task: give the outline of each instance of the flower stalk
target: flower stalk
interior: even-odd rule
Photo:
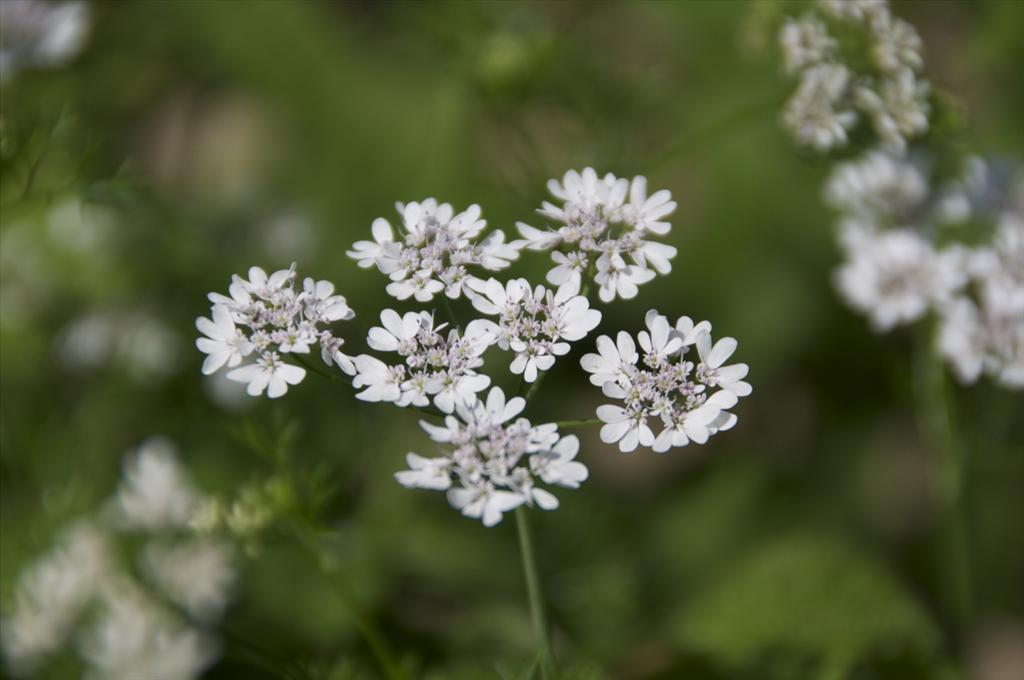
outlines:
[[[538,650],[539,667],[542,679],[547,680],[553,676],[554,657],[551,653],[544,600],[541,590],[527,511],[524,506],[520,506],[515,510],[516,523],[524,573],[527,588],[532,624]]]

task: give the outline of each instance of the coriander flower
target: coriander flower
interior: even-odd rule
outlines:
[[[820,63],[828,59],[837,47],[836,40],[830,36],[824,22],[812,15],[807,15],[798,20],[786,18],[779,33],[779,41],[782,51],[786,73],[794,74],[806,68]]]
[[[368,344],[372,349],[383,352],[394,352],[404,359],[402,363],[391,365],[369,355],[360,355],[354,359],[356,370],[353,382],[354,387],[364,390],[355,396],[360,400],[373,402],[386,401],[402,406],[425,406],[433,400],[434,405],[445,413],[451,413],[458,402],[475,399],[476,393],[488,387],[491,378],[476,372],[483,364],[482,354],[496,341],[497,326],[489,320],[475,320],[469,323],[463,333],[453,329],[444,334],[445,324],[435,326],[433,315],[427,312],[410,312],[402,316],[390,309],[384,309],[380,316],[383,327],[374,327],[369,331]]]
[[[849,107],[846,97],[851,74],[846,66],[836,63],[822,63],[804,71],[798,88],[785,107],[782,120],[799,144],[812,147],[817,151],[826,151],[846,144],[848,140],[847,132],[857,121],[857,114]]]
[[[473,306],[482,313],[497,316],[496,337],[499,347],[517,353],[509,368],[513,374],[522,374],[525,382],[534,382],[540,372],[552,368],[556,357],[569,353],[570,343],[581,339],[599,324],[602,313],[590,308],[588,298],[577,294],[578,290],[571,282],[553,292],[540,285],[532,289],[527,279],[512,279],[503,285],[494,278],[474,284]]]
[[[867,113],[871,120],[876,133],[887,146],[899,152],[905,151],[909,139],[922,135],[928,130],[930,107],[927,99],[931,88],[927,81],[918,80],[911,69],[905,68],[889,76],[885,77],[876,88],[866,85],[860,85],[855,90],[855,96],[858,106]]]
[[[122,481],[114,497],[114,521],[118,527],[127,529],[156,530],[179,529],[186,527],[198,502],[198,497],[178,460],[174,445],[164,438],[151,438],[142,443],[134,454],[125,461]]]
[[[45,2],[41,0],[4,0],[0,5],[0,84],[4,83],[25,67],[47,68],[61,66],[77,55],[84,46],[90,27],[90,8],[87,3],[78,0],[62,2]]]
[[[826,183],[824,194],[826,202],[835,209],[852,216],[875,223],[897,224],[909,218],[913,218],[923,207],[929,196],[929,184],[920,169],[905,159],[883,151],[873,150],[855,160],[837,164]]]
[[[232,369],[226,376],[231,380],[246,383],[249,396],[258,396],[266,392],[271,399],[286,394],[289,385],[296,385],[304,379],[307,370],[286,361],[288,355],[309,354],[313,345],[319,345],[321,358],[328,366],[335,365],[350,376],[356,370],[351,358],[341,351],[344,342],[325,327],[334,322],[351,319],[354,315],[345,298],[335,294],[333,283],[304,278],[301,291],[296,290],[295,264],[288,269],[276,271],[269,275],[259,267],[250,268],[247,279],[234,275],[227,294],[210,293],[211,318],[197,318],[196,327],[204,335],[196,340],[197,349],[207,354],[202,370],[208,375],[227,367]]]
[[[402,219],[397,240],[389,222],[380,217],[372,225],[373,241],[358,241],[347,254],[358,261],[359,266],[365,268],[375,266],[391,279],[386,291],[400,301],[413,297],[420,302],[426,302],[442,291],[450,298],[460,298],[465,285],[476,278],[468,268],[475,267],[496,271],[506,268],[518,255],[517,249],[504,242],[504,232],[496,230],[480,241],[476,240],[486,225],[477,204],[456,215],[451,205],[429,198],[421,202],[397,203],[396,207]]]
[[[928,241],[916,232],[908,229],[895,229],[871,235],[865,234],[853,244],[846,261],[837,271],[836,284],[841,294],[853,308],[868,315],[874,328],[879,331],[886,331],[898,325],[907,324],[923,317],[933,305],[946,302],[965,282],[962,250],[953,247],[937,252]]]
[[[646,177],[638,176],[631,181],[608,174],[600,178],[594,169],[588,167],[581,172],[569,170],[560,182],[553,179],[548,182],[549,192],[562,203],[558,205],[545,201],[537,213],[560,225],[542,230],[521,222],[516,224],[522,238],[511,243],[516,248],[551,252],[551,258],[557,265],[547,273],[547,281],[555,286],[570,285],[580,289],[584,275],[592,276],[600,287],[599,296],[602,301],[609,302],[617,297],[628,299],[636,296],[638,286],[651,280],[658,274],[667,274],[671,269],[670,261],[678,253],[675,247],[651,239],[650,235],[665,236],[672,227],[666,219],[678,206],[666,189],[648,195]]]
[[[646,329],[637,335],[641,351],[628,333],[620,331],[614,344],[609,336],[600,336],[597,342],[599,353],[584,355],[580,365],[591,374],[591,382],[601,385],[603,395],[621,401],[621,405],[609,404],[598,407],[597,415],[605,423],[600,434],[603,442],[617,443],[621,451],[630,452],[643,445],[659,452],[694,441],[703,445],[714,433],[733,427],[737,419],[728,410],[742,397],[751,393],[751,386],[743,380],[749,371],[746,364],[724,365],[736,348],[736,340],[727,337],[712,344],[710,324],[705,321],[695,325],[689,317],[680,317],[674,326],[654,309],[646,314]],[[698,357],[687,356],[695,345]],[[661,430],[657,435],[651,425],[657,427],[660,422]]]
[[[560,437],[555,424],[534,426],[526,419],[518,416],[525,407],[525,400],[518,396],[507,401],[502,390],[496,387],[490,390],[485,401],[475,400],[458,402],[454,415],[446,416],[443,426],[420,422],[429,437],[442,446],[442,456],[428,459],[411,452],[406,456],[409,469],[396,473],[396,480],[404,487],[447,491],[449,504],[467,517],[480,519],[485,526],[493,526],[500,522],[504,513],[524,504],[550,510],[558,507],[558,499],[540,483],[576,489],[588,476],[587,467],[575,460],[580,443],[575,436]]]
[[[106,536],[92,523],[82,522],[74,526],[63,535],[57,545],[31,565],[19,576],[13,596],[11,609],[6,611],[0,631],[0,642],[11,672],[16,675],[29,676],[42,660],[59,649],[70,635],[75,622],[109,573],[112,556]]]

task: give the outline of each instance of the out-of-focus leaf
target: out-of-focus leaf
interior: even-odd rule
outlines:
[[[687,648],[710,655],[726,666],[742,668],[776,659],[790,667],[808,665],[824,677],[842,678],[854,664],[879,654],[900,652],[925,657],[935,652],[940,636],[934,625],[902,585],[883,566],[855,548],[831,537],[806,534],[779,539],[745,556],[681,612],[674,632],[678,642]]]

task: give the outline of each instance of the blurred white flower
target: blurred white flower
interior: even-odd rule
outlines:
[[[928,131],[930,107],[928,100],[930,87],[927,81],[919,80],[908,67],[882,79],[876,89],[868,85],[859,85],[855,91],[855,97],[858,104],[869,116],[876,133],[885,145],[901,153],[906,149],[908,140]]]
[[[148,576],[171,600],[185,609],[190,616],[200,621],[209,621],[219,619],[227,606],[235,579],[232,551],[226,543],[208,538],[198,538],[171,545],[160,542],[154,542],[147,546],[143,555],[142,566]]]
[[[738,398],[751,393],[751,386],[743,380],[748,372],[747,364],[723,365],[736,349],[736,340],[727,337],[712,345],[709,322],[694,323],[689,317],[680,317],[674,326],[654,309],[646,314],[646,329],[638,334],[641,353],[629,333],[620,332],[615,343],[607,336],[598,337],[598,354],[587,354],[581,360],[581,366],[591,374],[591,382],[601,385],[604,396],[623,401],[622,405],[601,405],[596,413],[605,424],[601,430],[601,439],[607,443],[618,443],[621,452],[630,452],[643,445],[661,453],[675,446],[684,446],[690,442],[705,443],[710,435],[733,426],[737,419],[726,410],[735,405]],[[687,360],[687,354],[695,344],[698,350],[697,361]],[[656,435],[648,422],[661,421],[662,431]]]
[[[847,259],[837,272],[836,283],[840,292],[850,305],[868,316],[874,328],[879,331],[886,331],[896,326],[916,321],[925,315],[933,305],[949,301],[955,292],[965,284],[964,254],[959,248],[950,248],[937,252],[928,241],[916,232],[908,229],[895,229],[862,238],[847,254]]]
[[[888,0],[818,0],[818,6],[828,14],[837,19],[856,22],[866,22],[877,16],[888,12]]]
[[[78,54],[84,45],[89,30],[90,14],[88,5],[82,1],[44,2],[40,0],[4,0],[0,5],[0,84],[4,83],[25,67],[48,68],[61,66]]]
[[[174,445],[167,439],[155,437],[144,441],[134,454],[127,459],[124,466],[123,479],[114,497],[117,526],[148,531],[186,528],[196,505],[198,498],[178,460]]]
[[[631,181],[609,173],[602,177],[589,167],[580,172],[573,170],[566,172],[561,181],[553,179],[548,182],[549,192],[562,203],[557,205],[544,201],[538,213],[561,226],[541,230],[521,222],[516,224],[522,238],[511,243],[516,248],[551,252],[551,258],[557,265],[547,273],[547,281],[556,286],[568,285],[580,289],[585,274],[592,273],[595,282],[600,285],[600,299],[607,303],[618,297],[629,299],[637,295],[637,287],[671,270],[670,260],[677,254],[676,248],[650,239],[650,235],[667,235],[672,227],[665,219],[678,206],[666,189],[647,196],[647,178],[638,175]]]
[[[826,202],[834,208],[849,215],[875,223],[898,224],[909,218],[922,207],[929,196],[928,182],[919,168],[905,159],[883,151],[872,150],[855,160],[837,164],[830,175],[825,187],[824,194]]]
[[[432,401],[444,413],[451,413],[458,402],[475,399],[475,394],[490,385],[490,377],[476,372],[483,364],[482,355],[496,339],[496,327],[491,321],[475,320],[467,325],[464,334],[452,328],[445,336],[442,332],[448,324],[435,325],[433,315],[427,312],[410,312],[402,316],[390,309],[384,309],[380,316],[383,327],[370,328],[367,342],[373,350],[396,353],[403,358],[403,363],[391,366],[367,354],[355,358],[356,371],[352,386],[364,390],[355,396],[359,399],[372,402],[387,401],[400,406],[425,406]]]
[[[526,382],[535,382],[539,373],[552,368],[556,357],[568,353],[571,342],[580,340],[600,323],[601,312],[590,308],[587,298],[577,294],[577,287],[570,283],[553,292],[540,285],[533,288],[526,279],[512,279],[503,285],[494,278],[474,284],[473,306],[479,311],[498,318],[495,334],[499,347],[517,353],[509,368],[513,374],[521,374]]]
[[[779,40],[786,72],[790,74],[794,74],[805,68],[816,65],[829,59],[838,45],[836,40],[829,35],[826,24],[813,15],[806,15],[798,20],[786,18],[779,32]]]
[[[11,610],[4,616],[0,641],[11,672],[20,676],[29,676],[44,658],[63,646],[80,614],[108,575],[111,557],[107,539],[92,523],[83,522],[66,531],[53,549],[20,574],[12,600]]]
[[[553,494],[537,485],[537,481],[575,489],[587,476],[586,467],[574,460],[580,446],[576,437],[560,437],[555,424],[533,426],[526,418],[517,417],[525,406],[525,400],[517,397],[506,401],[503,391],[495,386],[488,394],[486,401],[459,402],[456,406],[455,415],[446,416],[443,427],[421,422],[428,435],[443,447],[441,458],[425,458],[412,453],[407,456],[408,470],[396,472],[396,480],[405,487],[447,490],[448,502],[465,516],[480,519],[486,527],[499,523],[504,513],[524,504],[548,510],[558,507],[558,500]]]
[[[821,63],[804,71],[798,88],[785,107],[782,118],[783,122],[799,144],[811,147],[818,151],[826,151],[846,144],[848,139],[847,132],[857,121],[857,115],[846,98],[851,75],[847,67],[838,63]]]
[[[249,396],[259,396],[265,391],[271,399],[287,393],[288,386],[300,383],[306,375],[305,369],[286,362],[282,355],[311,353],[311,345],[319,344],[321,359],[329,366],[336,366],[351,376],[356,370],[351,358],[341,351],[344,342],[325,327],[334,322],[354,318],[354,313],[343,296],[335,294],[333,283],[305,278],[300,292],[295,291],[296,276],[294,263],[290,269],[277,271],[269,275],[259,267],[250,267],[248,280],[233,275],[228,296],[210,292],[211,319],[200,317],[196,322],[197,329],[206,337],[197,338],[196,347],[207,355],[202,368],[204,374],[211,374],[226,366],[232,369],[226,377],[246,384]],[[239,366],[249,356],[255,356],[254,362]]]
[[[358,241],[347,254],[365,268],[375,265],[379,271],[391,277],[386,291],[401,301],[412,297],[421,302],[429,301],[442,290],[450,298],[458,298],[463,292],[465,284],[475,279],[468,268],[475,267],[496,271],[506,268],[518,255],[518,251],[504,241],[504,233],[497,229],[480,241],[476,240],[486,225],[478,205],[473,205],[455,216],[452,205],[429,198],[421,202],[395,205],[402,218],[398,241],[390,224],[383,218],[376,219],[372,226],[374,241]]]
[[[879,68],[888,73],[897,73],[904,69],[920,70],[924,64],[922,52],[923,43],[915,28],[907,22],[887,12],[879,12],[872,18],[871,25],[874,40],[873,57]]]
[[[213,641],[204,634],[175,620],[174,616],[133,585],[124,582],[107,587],[102,599],[103,604],[99,619],[82,640],[81,651],[89,668],[86,678],[118,680],[189,680],[199,677],[205,669],[216,657],[216,649]]]
[[[975,299],[963,295],[940,307],[940,323],[937,350],[947,359],[962,382],[973,384],[983,372],[993,377],[999,384],[1012,389],[1024,389],[1024,219],[1014,214],[1003,214],[991,245],[976,249],[971,256],[971,275]]]

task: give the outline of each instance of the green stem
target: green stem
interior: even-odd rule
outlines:
[[[314,529],[307,530],[299,526],[295,534],[303,545],[313,554],[318,566],[331,580],[339,597],[344,603],[355,623],[356,627],[384,675],[391,680],[406,680],[405,672],[394,659],[394,655],[383,635],[370,619],[365,616],[349,595],[342,583],[334,579],[336,572],[332,557],[326,554]]]
[[[528,405],[532,399],[536,394],[547,373],[545,372],[540,372],[536,379],[525,392],[524,399]]]
[[[969,625],[973,612],[973,590],[964,501],[964,479],[965,457],[955,431],[951,397],[944,367],[934,352],[930,335],[922,335],[917,342],[915,362],[915,397],[919,426],[935,456],[938,481],[937,495],[940,525],[939,548],[942,554],[938,563],[945,566],[942,588],[948,610],[963,631]]]
[[[540,587],[527,511],[524,506],[519,506],[515,511],[517,528],[524,572],[529,600],[532,623],[538,649],[539,663],[542,679],[547,680],[552,677],[552,658],[543,597]]]
[[[582,427],[594,425],[604,424],[600,419],[594,418],[592,419],[574,420],[558,421],[555,423],[559,429]]]

